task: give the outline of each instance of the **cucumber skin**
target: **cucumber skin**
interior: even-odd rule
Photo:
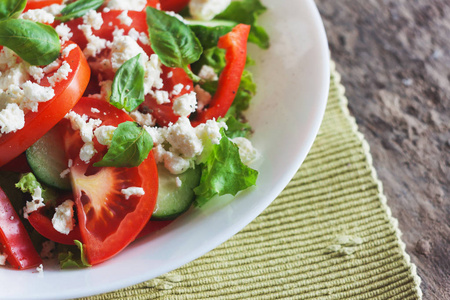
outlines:
[[[187,211],[195,200],[194,188],[199,185],[201,176],[201,168],[190,169],[178,176],[171,174],[162,166],[158,164],[158,174],[160,183],[159,188],[157,201],[154,212],[150,220],[157,220],[161,221],[166,220],[172,220]],[[182,182],[181,188],[176,186],[176,178],[179,177]]]
[[[71,183],[69,177],[61,178],[60,175],[67,167],[67,162],[62,142],[62,138],[59,133],[58,128],[54,127],[34,144],[27,149],[26,154],[28,163],[34,174],[39,181],[51,187],[67,191],[72,190]]]

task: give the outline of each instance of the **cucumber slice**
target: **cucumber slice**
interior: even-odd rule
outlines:
[[[69,176],[62,178],[61,173],[68,168],[64,148],[62,137],[59,132],[58,127],[54,127],[35,143],[27,149],[26,154],[28,162],[33,172],[39,181],[49,186],[64,190],[71,190],[71,184]]]
[[[201,169],[198,167],[194,169],[189,169],[181,175],[175,175],[170,173],[164,166],[158,164],[158,169],[159,185],[157,202],[152,215],[152,220],[168,220],[173,219],[189,209],[195,198],[195,194],[193,189],[199,185],[201,176]],[[177,186],[177,177],[181,181],[181,186]]]

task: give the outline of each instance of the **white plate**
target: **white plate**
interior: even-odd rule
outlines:
[[[151,279],[181,266],[197,258],[221,244],[239,231],[261,213],[277,196],[289,182],[305,158],[318,131],[325,108],[329,84],[329,53],[323,25],[313,0],[295,0],[273,1],[265,0],[268,11],[261,19],[260,23],[266,27],[271,37],[271,47],[267,52],[251,46],[250,53],[257,63],[253,70],[258,84],[258,94],[247,116],[255,131],[252,142],[261,151],[263,158],[257,168],[260,174],[256,187],[240,194],[235,200],[222,202],[216,201],[205,208],[192,210],[161,231],[136,242],[111,260],[92,268],[79,270],[59,270],[56,265],[44,264],[44,274],[39,274],[35,271],[17,271],[4,268],[0,269],[0,299],[27,299],[34,298],[38,299],[71,298],[92,295],[111,291]]]

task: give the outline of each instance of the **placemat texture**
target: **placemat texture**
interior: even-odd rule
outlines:
[[[317,138],[307,158],[294,178],[274,202],[256,219],[235,236],[214,250],[194,261],[161,277],[121,290],[84,299],[278,299],[282,298],[303,299],[421,299],[420,280],[401,240],[396,220],[392,218],[372,163],[368,145],[347,109],[347,100],[344,95],[344,88],[340,83],[340,77],[332,65],[330,92],[325,117]]]

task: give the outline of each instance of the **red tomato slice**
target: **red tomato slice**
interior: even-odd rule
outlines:
[[[35,249],[29,236],[19,217],[12,206],[8,198],[0,187],[0,244],[4,246],[1,250],[7,254],[7,261],[14,267],[20,269],[25,269],[35,267],[42,263],[42,261],[39,255]]]
[[[242,74],[245,67],[246,61],[247,41],[250,29],[250,25],[239,24],[232,29],[233,30],[219,39],[218,47],[226,50],[226,65],[219,78],[218,87],[208,107],[197,114],[196,118],[191,122],[195,126],[214,118],[224,117],[233,102],[240,84]]]
[[[46,102],[40,103],[37,112],[28,112],[25,116],[25,126],[21,130],[0,136],[0,166],[4,165],[22,153],[62,119],[69,110],[77,103],[84,91],[88,83],[90,75],[90,70],[85,58],[79,46],[70,51],[68,57],[61,59],[67,62],[72,70],[69,74],[67,79],[63,80],[55,85],[54,89],[55,97]],[[41,82],[42,85],[49,85],[45,77]],[[65,44],[65,47],[73,44],[69,42]]]
[[[81,240],[81,236],[79,226],[74,226],[73,230],[68,234],[66,235],[57,231],[53,226],[52,222],[49,217],[46,216],[44,212],[45,208],[41,208],[33,212],[28,216],[28,220],[35,230],[40,234],[46,238],[55,242],[68,245],[74,245],[74,240]]]
[[[62,4],[62,0],[28,0],[26,6],[24,10],[25,11],[32,9],[40,9],[47,6],[54,4]]]
[[[173,11],[178,12],[180,11],[188,5],[190,0],[160,0],[162,10],[169,11]]]
[[[71,169],[71,177],[77,211],[78,220],[81,234],[81,240],[85,246],[87,259],[91,265],[100,263],[115,255],[133,241],[148,221],[153,211],[156,200],[158,188],[158,178],[156,165],[152,153],[139,167],[127,168],[101,167],[93,167],[93,163],[101,159],[107,149],[96,142],[95,147],[98,153],[88,165],[79,158],[79,151],[83,144],[78,131],[73,131],[69,124],[65,137],[65,145],[68,158],[74,160]],[[125,121],[133,121],[126,113],[101,100],[86,98],[82,98],[73,110],[78,114],[102,120],[102,125],[111,125],[116,126]],[[142,187],[146,193],[142,196],[133,195],[127,201],[121,190],[130,187]],[[91,108],[95,108],[100,112],[92,112]]]

